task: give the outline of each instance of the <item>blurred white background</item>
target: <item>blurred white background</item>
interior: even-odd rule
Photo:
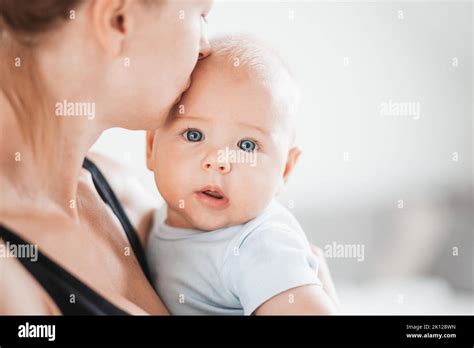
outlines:
[[[457,314],[474,312],[473,249],[473,99],[473,2],[335,2],[217,1],[208,19],[210,36],[226,33],[243,32],[253,33],[274,46],[288,62],[301,86],[303,102],[298,122],[298,143],[304,153],[286,190],[279,199],[295,213],[311,241],[327,252],[335,245],[364,247],[364,258],[362,262],[351,256],[327,258],[346,313],[370,314]],[[146,185],[156,192],[151,176],[145,169],[144,133],[114,129],[104,133],[93,149],[134,166]],[[383,112],[384,105],[402,106],[404,102],[419,107],[419,113]]]

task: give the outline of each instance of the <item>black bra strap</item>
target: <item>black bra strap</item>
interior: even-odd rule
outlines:
[[[104,202],[110,206],[114,214],[116,215],[124,229],[130,244],[143,271],[148,280],[152,284],[149,270],[146,261],[144,250],[139,240],[138,235],[135,229],[128,218],[122,206],[109,185],[107,181],[95,164],[85,157],[83,164],[83,167],[90,172],[96,189]]]
[[[24,257],[16,257],[21,263],[43,287],[59,308],[63,315],[128,315],[128,313],[122,310],[97,293],[81,281],[38,250],[37,251],[36,260]],[[11,245],[15,245],[17,248],[34,247],[38,247],[29,243],[4,226],[0,225],[0,238]],[[74,295],[74,301],[71,301],[71,295]]]

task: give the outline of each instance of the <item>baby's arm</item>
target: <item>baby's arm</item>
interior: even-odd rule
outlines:
[[[285,291],[269,299],[253,312],[256,315],[322,315],[337,314],[338,312],[337,306],[334,303],[322,288],[321,286],[315,285],[305,285]]]
[[[256,315],[299,315],[336,314],[340,312],[340,305],[333,281],[322,250],[316,246],[311,244],[311,249],[318,262],[319,267],[317,273],[323,287],[315,285],[308,285],[294,288],[283,292],[269,299],[253,312]]]
[[[302,315],[335,314],[339,313],[337,295],[330,290],[334,288],[323,254],[311,248],[303,234],[298,233],[297,228],[286,227],[282,224],[276,225],[262,226],[246,237],[239,248],[239,252],[230,257],[226,273],[229,275],[231,291],[238,297],[244,309],[244,314],[265,315]]]

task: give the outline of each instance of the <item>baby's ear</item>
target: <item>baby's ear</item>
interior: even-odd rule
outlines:
[[[146,163],[149,170],[153,171],[154,168],[153,163],[153,157],[152,159],[153,153],[153,146],[155,134],[155,131],[147,131],[146,134]]]
[[[285,169],[283,175],[283,179],[285,183],[286,183],[290,175],[298,160],[298,159],[302,152],[301,151],[298,147],[294,147],[290,149],[285,167]]]

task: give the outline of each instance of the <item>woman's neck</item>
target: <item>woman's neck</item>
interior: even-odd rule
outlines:
[[[0,137],[2,144],[0,152],[0,184],[2,195],[0,202],[0,215],[17,214],[25,209],[46,212],[54,212],[78,220],[76,197],[78,182],[83,160],[89,149],[101,134],[93,120],[81,119],[55,119],[56,131],[41,128],[45,123],[38,123],[31,132],[32,137],[39,141],[33,145],[31,139],[27,138],[22,130],[13,110],[4,95],[0,93]]]

